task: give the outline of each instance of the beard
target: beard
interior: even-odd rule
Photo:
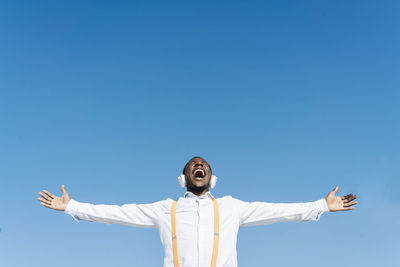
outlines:
[[[200,193],[210,188],[209,184],[204,185],[199,187],[192,184],[190,184],[189,186],[188,184],[187,191],[188,191],[192,192],[196,194],[196,193]]]

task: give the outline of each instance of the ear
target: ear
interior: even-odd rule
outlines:
[[[187,183],[186,182],[186,178],[184,174],[183,174],[178,177],[179,184],[180,182],[181,187],[185,187]]]

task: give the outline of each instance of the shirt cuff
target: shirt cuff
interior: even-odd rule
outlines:
[[[322,199],[321,199],[317,201],[316,200],[316,204],[322,212],[329,212],[329,209],[325,198],[324,198]]]
[[[72,217],[75,221],[79,221],[79,220],[78,216],[73,213],[79,210],[78,209],[79,202],[72,199],[71,198],[67,205],[64,211],[64,213],[71,215]]]
[[[71,198],[67,205],[64,211],[64,212],[69,214],[71,212],[75,210],[76,210],[76,209],[78,202],[72,199]]]

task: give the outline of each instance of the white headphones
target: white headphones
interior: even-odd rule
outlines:
[[[181,187],[185,187],[186,185],[186,178],[184,174],[183,174],[178,177],[179,184],[180,182]],[[210,188],[214,188],[218,179],[216,176],[212,175],[210,181]]]

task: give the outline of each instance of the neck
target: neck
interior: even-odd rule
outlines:
[[[209,189],[208,188],[204,189],[200,189],[199,191],[199,188],[188,188],[187,191],[190,192],[191,192],[197,196],[201,196],[207,193],[208,191],[209,193]]]

